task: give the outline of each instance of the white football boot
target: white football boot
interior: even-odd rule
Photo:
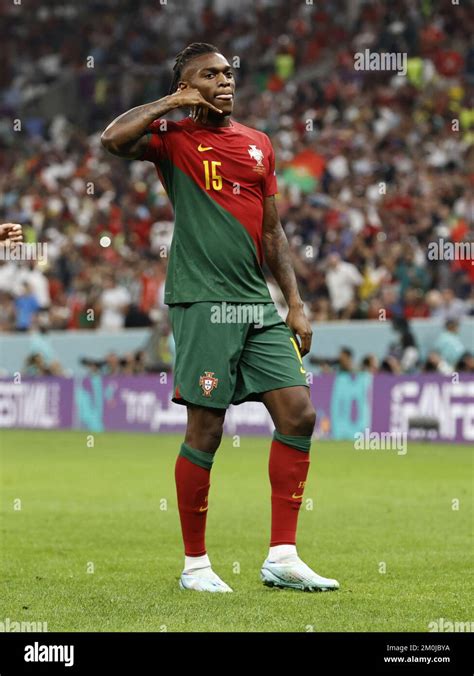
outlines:
[[[265,586],[296,589],[304,591],[330,591],[339,589],[339,584],[337,580],[323,577],[319,575],[308,566],[297,556],[295,547],[294,552],[286,555],[273,557],[269,555],[263,564],[261,571],[261,578]]]
[[[206,554],[202,557],[198,557],[186,558],[185,568],[182,573],[179,581],[179,585],[182,590],[191,590],[205,592],[232,592],[233,590],[212,570],[210,562]]]

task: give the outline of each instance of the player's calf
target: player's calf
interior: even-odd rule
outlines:
[[[210,487],[210,476],[215,453],[220,443],[225,412],[200,407],[188,406],[188,422],[186,434],[186,441],[182,444],[175,468],[175,477],[179,512],[185,551],[185,567],[180,579],[180,588],[199,591],[222,592],[232,591],[212,570],[206,551],[205,536],[207,514],[209,506],[208,499]]]

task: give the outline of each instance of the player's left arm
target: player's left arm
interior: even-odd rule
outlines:
[[[303,356],[309,352],[311,346],[312,334],[311,325],[304,312],[304,305],[299,293],[295,274],[291,259],[289,244],[279,218],[274,195],[264,197],[263,232],[263,247],[266,261],[286,300],[289,310],[286,320],[287,325],[300,338],[300,351]]]

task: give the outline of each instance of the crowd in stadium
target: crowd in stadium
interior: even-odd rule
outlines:
[[[80,3],[64,3],[50,11],[40,2],[29,2],[29,20],[15,21],[19,6],[3,12],[8,29],[2,49],[6,63],[0,79],[0,220],[24,223],[26,241],[47,243],[47,262],[0,261],[0,331],[32,331],[40,325],[59,331],[78,328],[118,330],[164,322],[163,288],[173,225],[173,213],[152,163],[115,159],[100,146],[100,133],[118,113],[167,94],[173,57],[187,42],[197,39],[219,44],[229,59],[238,54],[236,119],[269,134],[275,149],[279,182],[278,208],[290,245],[301,292],[312,321],[348,319],[398,320],[437,317],[452,327],[474,312],[474,266],[469,258],[430,256],[430,243],[461,243],[473,240],[474,48],[469,44],[474,28],[468,7],[444,1],[382,3],[378,2],[314,3],[261,1],[249,13],[235,8],[218,13],[211,2],[195,3],[202,8],[195,16],[179,12],[179,3],[135,2],[132,7],[115,0],[97,1],[92,12],[82,11]],[[367,49],[408,53],[407,74],[355,70],[353,53]],[[77,113],[38,115],[33,103],[66,81],[74,85]],[[272,295],[281,308],[283,299],[273,280],[268,279]],[[442,371],[445,360],[437,353],[442,365],[424,364],[423,368]],[[12,119],[21,117],[21,130],[12,132]],[[387,370],[406,370],[399,355],[398,364]]]

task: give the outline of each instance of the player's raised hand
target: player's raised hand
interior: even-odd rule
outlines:
[[[23,238],[22,225],[20,224],[9,223],[0,224],[0,243],[6,246],[22,242]]]
[[[177,107],[189,107],[191,111],[192,120],[196,121],[200,120],[202,123],[206,123],[209,111],[211,110],[219,115],[223,115],[223,111],[215,106],[204,98],[198,89],[184,85],[184,86],[176,91],[170,98],[175,98],[177,103]]]

